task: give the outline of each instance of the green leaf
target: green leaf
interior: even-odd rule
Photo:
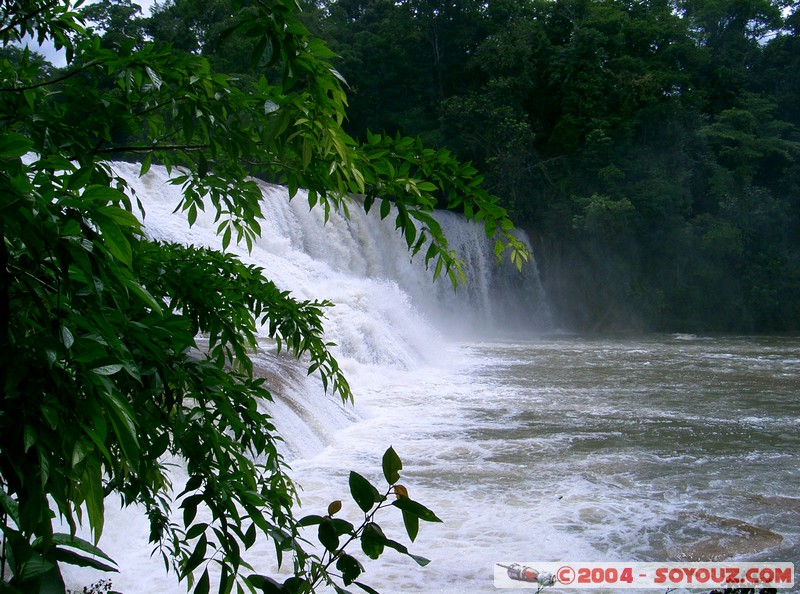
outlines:
[[[11,496],[2,488],[0,488],[0,507],[18,526],[20,521],[19,516],[19,507],[17,502],[11,498]]]
[[[345,585],[349,585],[354,582],[357,577],[365,570],[359,561],[353,557],[347,554],[342,554],[336,562],[336,567],[342,574],[342,578]]]
[[[399,472],[403,467],[402,462],[392,447],[389,447],[383,455],[382,464],[382,468],[384,476],[389,485],[395,484],[400,478]]]
[[[382,501],[382,497],[378,491],[368,480],[358,473],[351,471],[349,477],[349,485],[352,497],[358,505],[365,513],[371,510],[375,503]]]
[[[163,311],[159,302],[139,283],[132,279],[125,279],[125,283],[129,290],[141,300],[146,306],[150,307],[153,311],[159,315],[163,315]]]
[[[56,430],[59,424],[59,415],[52,407],[45,404],[40,405],[40,412],[47,422],[51,429]]]
[[[206,569],[203,573],[194,590],[194,594],[208,594],[210,589],[210,579],[208,569]]]
[[[286,579],[282,585],[282,593],[298,594],[312,591],[311,584],[305,579],[295,576],[293,576]]]
[[[139,175],[144,176],[150,169],[152,162],[152,153],[148,153],[143,160],[140,169]]]
[[[417,230],[413,223],[409,220],[404,221],[404,234],[408,247],[411,247],[416,237]]]
[[[330,519],[326,518],[320,523],[318,530],[318,538],[321,544],[329,551],[336,552],[339,546],[339,537]]]
[[[81,199],[87,202],[94,203],[98,205],[117,204],[123,204],[128,201],[124,193],[117,189],[106,185],[90,185],[81,195]]]
[[[56,547],[53,551],[53,558],[60,562],[66,563],[70,565],[82,567],[88,567],[105,572],[119,572],[117,568],[96,559],[79,554],[62,548]]]
[[[73,448],[71,463],[72,467],[74,467],[80,463],[85,457],[87,452],[84,444],[81,440],[77,440],[74,445]]]
[[[110,418],[114,432],[119,442],[126,459],[131,463],[137,463],[139,456],[139,446],[134,415],[125,403],[115,394],[109,391],[101,391],[101,397],[106,403],[111,413]]]
[[[36,442],[36,433],[34,428],[26,424],[23,430],[24,451],[27,452]]]
[[[73,536],[60,532],[53,534],[51,542],[56,545],[68,547],[102,558],[113,563],[115,561],[99,548],[88,541],[83,539],[78,536]]]
[[[81,429],[90,437],[95,446],[110,464],[113,459],[104,442],[105,431],[103,431],[103,437],[95,430],[85,425],[81,425]],[[102,423],[102,417],[98,417],[95,421],[97,423]]]
[[[373,523],[367,523],[361,537],[361,547],[364,553],[373,560],[379,558],[383,552],[387,540],[383,532],[377,524]]]
[[[92,217],[96,224],[100,233],[104,245],[108,250],[112,256],[130,268],[132,263],[132,249],[130,243],[118,224],[111,218],[96,212]]]
[[[354,534],[355,529],[352,523],[342,519],[337,518],[333,518],[331,522],[337,534],[340,536],[347,534]]]
[[[247,549],[251,548],[255,544],[257,537],[257,531],[256,526],[253,522],[249,527],[245,533],[243,540],[243,543]]]
[[[252,574],[247,577],[247,581],[254,587],[259,589],[265,594],[286,594],[287,590],[281,584],[271,577],[257,574]]]
[[[368,214],[370,210],[375,201],[375,197],[372,195],[368,195],[364,197],[363,205],[364,211]]]
[[[203,476],[199,474],[194,474],[189,477],[187,481],[184,490],[177,496],[180,497],[188,493],[197,490],[203,483]]]
[[[151,67],[146,65],[145,69],[155,88],[158,90],[161,88],[162,82],[161,78]]]
[[[181,573],[182,577],[188,576],[196,568],[202,563],[205,558],[205,554],[208,546],[208,542],[205,534],[202,534],[199,539],[193,551],[182,568]]]
[[[439,277],[442,271],[444,263],[444,258],[440,255],[437,261],[433,277],[434,281]]]
[[[433,512],[421,504],[408,498],[399,498],[391,502],[394,506],[425,521],[432,522],[443,522]]]
[[[39,594],[64,594],[66,587],[59,567],[56,566],[39,579]]]
[[[324,521],[325,518],[323,516],[315,515],[309,515],[304,517],[298,522],[300,526],[306,526],[317,525]]]
[[[310,143],[304,139],[302,150],[302,164],[303,169],[306,169],[310,163],[312,158],[312,151]]]
[[[195,494],[185,498],[181,503],[180,507],[184,509],[183,516],[184,525],[187,526],[193,522],[196,516],[198,506],[204,499],[204,495],[200,494]]]
[[[66,326],[62,326],[61,331],[62,343],[64,344],[65,348],[70,349],[74,343],[74,336]]]
[[[426,558],[416,555],[410,553],[406,554],[413,559],[418,565],[423,566],[427,566],[430,562],[430,560]]]
[[[99,458],[91,457],[83,466],[84,470],[84,474],[81,480],[89,524],[92,528],[94,534],[95,542],[97,542],[102,534],[104,526],[105,515],[104,514],[104,504],[105,494],[103,489],[102,476]]]
[[[192,525],[187,531],[186,534],[186,540],[192,540],[198,537],[205,532],[208,527],[208,523],[201,523],[203,522]]]
[[[20,134],[11,132],[6,132],[0,135],[0,158],[7,159],[20,158],[32,149],[33,143],[29,138]]]
[[[39,553],[34,553],[28,560],[21,564],[17,578],[22,582],[33,580],[43,575],[54,568],[54,564],[46,560]]]
[[[408,535],[411,541],[414,542],[419,530],[419,517],[407,511],[403,510],[402,515],[405,527]]]
[[[359,582],[352,582],[356,585],[369,594],[380,594],[379,592],[367,585]]]
[[[112,364],[94,368],[93,367],[92,372],[102,376],[108,376],[116,374],[125,367],[121,364]]]
[[[193,202],[188,206],[187,212],[187,220],[190,227],[194,225],[197,219],[198,211],[197,203]]]
[[[141,230],[141,223],[132,213],[125,209],[117,206],[100,206],[94,211],[113,221],[122,228],[128,227],[137,230]],[[122,193],[118,193],[125,199],[127,199]]]
[[[392,204],[390,200],[385,198],[381,200],[380,213],[380,218],[385,219],[390,213]]]

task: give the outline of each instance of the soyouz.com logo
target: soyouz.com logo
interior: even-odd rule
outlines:
[[[534,588],[538,590],[552,586],[561,589],[586,588],[640,589],[742,587],[751,588],[761,587],[788,588],[794,587],[794,564],[790,562],[760,563],[665,563],[649,562],[645,563],[555,562],[496,562],[494,569],[494,584],[496,588]]]

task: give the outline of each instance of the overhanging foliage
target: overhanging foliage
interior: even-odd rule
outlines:
[[[398,484],[399,457],[387,451],[389,490],[367,504],[363,493],[377,491],[351,482],[351,492],[366,515],[361,526],[334,521],[335,508],[319,522],[323,557],[305,552],[299,533],[303,522],[294,516],[295,489],[285,472],[278,434],[261,404],[272,400],[268,385],[254,374],[249,357],[262,324],[279,347],[305,359],[326,387],[346,401],[353,397],[323,334],[324,302],[299,302],[263,277],[262,271],[222,252],[150,241],[142,231],[136,197],[107,161],[124,156],[140,159],[143,174],[154,161],[165,165],[183,190],[182,208],[191,224],[203,208],[215,211],[224,247],[235,241],[250,245],[260,232],[261,196],[251,174],[286,183],[292,195],[307,187],[311,207],[347,210],[351,193],[363,195],[366,208],[379,201],[382,218],[392,212],[410,250],[457,284],[464,272],[431,213],[438,199],[478,220],[520,267],[527,256],[497,199],[481,188],[478,172],[445,152],[429,150],[413,139],[372,135],[363,147],[341,130],[347,104],[341,79],[327,61],[333,55],[304,28],[292,0],[247,2],[247,13],[225,33],[242,33],[255,40],[252,62],[266,61],[275,81],[262,76],[248,85],[213,69],[207,58],[152,41],[129,40],[110,48],[83,24],[72,2],[22,0],[2,3],[0,29],[4,50],[0,63],[0,463],[0,505],[5,563],[0,589],[15,592],[63,592],[59,561],[107,570],[113,568],[96,545],[104,529],[104,499],[114,493],[126,504],[141,504],[150,521],[150,538],[179,577],[201,594],[210,588],[209,565],[219,565],[219,589],[305,592],[322,583],[354,582],[363,569],[337,543],[346,534],[374,558],[387,546],[407,554],[405,547],[385,537],[374,517],[393,493],[413,541],[420,520],[439,521],[429,510],[407,498],[407,490]],[[289,553],[296,575],[282,584],[252,573],[244,554],[260,535],[272,540],[279,562]],[[29,52],[14,47],[26,34],[64,49],[69,65],[57,72]],[[54,512],[65,519],[73,534],[78,523],[90,527],[95,544],[53,532]],[[181,458],[190,476],[185,485],[171,485],[163,456]],[[179,522],[169,514],[181,508]],[[208,344],[198,349],[200,334]]]

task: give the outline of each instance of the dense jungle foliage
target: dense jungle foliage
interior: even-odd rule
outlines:
[[[83,5],[65,0],[5,0],[0,3],[0,492],[0,592],[65,592],[60,562],[113,571],[113,563],[98,547],[109,494],[145,509],[155,550],[193,591],[308,592],[326,583],[339,592],[351,585],[374,592],[359,580],[365,567],[344,549],[357,542],[367,557],[376,559],[387,547],[427,563],[381,531],[375,513],[398,509],[411,542],[423,521],[440,521],[399,483],[402,462],[390,447],[382,459],[384,490],[351,472],[348,490],[364,516],[353,524],[339,516],[341,501],[331,502],[326,514],[296,517],[296,497],[269,414],[260,407],[273,397],[249,360],[262,323],[280,349],[304,360],[327,388],[347,401],[352,396],[321,328],[327,301],[301,302],[274,286],[259,270],[221,252],[153,241],[144,234],[129,187],[108,163],[117,157],[166,164],[183,190],[182,210],[191,223],[204,206],[216,211],[223,243],[251,243],[260,232],[261,196],[249,175],[308,190],[310,207],[346,210],[351,203],[392,215],[410,250],[458,285],[464,270],[431,212],[438,204],[477,220],[519,267],[529,255],[514,234],[508,213],[530,232],[553,307],[565,326],[583,330],[800,331],[800,100],[799,3],[763,0],[545,1],[327,0],[306,4],[301,15],[295,0],[166,0],[146,16],[132,0],[105,0]],[[270,541],[279,562],[285,554],[292,575],[281,583],[249,566],[245,553],[260,539]],[[53,65],[20,46],[32,38],[62,50],[67,65]],[[173,490],[164,455],[183,460],[190,478]],[[94,543],[74,536],[80,523],[89,527]],[[306,550],[309,527],[323,549]],[[68,533],[57,533],[56,514],[68,525]]]
[[[341,500],[332,501],[324,513],[299,516],[297,487],[288,475],[281,438],[269,414],[274,391],[285,389],[253,364],[252,354],[266,347],[299,360],[319,382],[319,398],[329,392],[347,402],[354,397],[323,329],[328,300],[302,301],[226,250],[233,241],[250,248],[261,232],[263,197],[253,175],[287,185],[291,197],[305,187],[310,208],[342,211],[374,207],[382,218],[392,217],[410,252],[457,286],[465,270],[432,212],[445,195],[449,206],[482,223],[500,258],[505,251],[520,268],[529,255],[497,197],[486,192],[476,169],[447,151],[428,148],[415,138],[371,134],[360,144],[342,128],[347,107],[343,81],[329,60],[334,54],[301,22],[295,0],[212,3],[185,1],[160,6],[152,20],[137,19],[138,8],[126,0],[82,5],[68,0],[2,0],[0,10],[0,592],[12,594],[65,594],[62,563],[114,572],[114,561],[98,548],[106,520],[106,503],[137,507],[149,521],[151,549],[195,594],[257,592],[304,594],[321,588],[375,590],[361,581],[363,563],[391,549],[424,566],[428,561],[385,534],[377,522],[390,510],[401,518],[409,541],[415,541],[421,522],[440,522],[400,481],[401,459],[390,446],[382,458],[382,490],[356,471],[349,474],[349,494],[357,507],[352,523]],[[127,180],[116,173],[114,161],[124,157],[138,162],[144,175],[153,163],[164,165],[182,194],[176,209],[194,224],[200,209],[215,213],[221,250],[157,241],[142,226],[143,206]],[[24,46],[32,40],[60,51],[62,64],[51,64]],[[257,542],[273,554],[281,573],[252,552]],[[78,525],[84,527],[92,541],[77,536]]]
[[[417,136],[428,146],[450,149],[485,175],[487,188],[502,199],[513,220],[529,232],[553,309],[562,326],[582,331],[637,330],[750,332],[797,332],[800,328],[800,15],[797,2],[785,0],[463,0],[304,0],[302,21],[338,55],[330,59],[347,82],[347,132],[366,142],[371,132]],[[131,0],[105,0],[84,8],[111,47],[152,38],[207,57],[217,71],[236,74],[246,82],[271,65],[248,60],[256,41],[231,28],[239,13],[221,0],[178,0],[156,4],[152,15],[144,15]]]
[[[318,8],[314,25],[340,57],[334,62],[349,84],[349,130],[360,137],[370,130],[420,135],[430,144],[447,146],[485,173],[490,190],[502,197],[516,222],[529,231],[552,304],[565,326],[583,330],[633,330],[775,332],[800,330],[800,13],[797,2],[768,0],[467,0],[324,0]]]

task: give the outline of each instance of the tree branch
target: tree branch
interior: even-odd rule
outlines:
[[[26,15],[23,15],[13,20],[7,25],[0,30],[0,36],[4,35],[9,31],[15,28],[18,24],[29,20],[49,10],[54,6],[58,4],[60,0],[51,0],[50,2],[45,4],[37,10]]]
[[[8,269],[9,255],[5,239],[5,232],[2,222],[0,222],[0,352],[6,353],[10,353],[10,297],[9,293],[11,283]],[[0,362],[0,394],[5,398],[7,364],[9,364],[5,355]],[[3,541],[3,552],[5,552],[5,538]]]
[[[70,78],[95,65],[103,63],[103,60],[93,60],[79,68],[54,79],[31,85],[20,87],[0,88],[0,92],[17,92],[37,89],[59,83]]]
[[[96,150],[95,153],[126,153],[124,152],[140,153],[161,150],[185,150],[190,151],[203,150],[209,148],[210,145],[206,144],[188,145],[181,145],[161,145],[139,146],[126,146],[112,147]]]

